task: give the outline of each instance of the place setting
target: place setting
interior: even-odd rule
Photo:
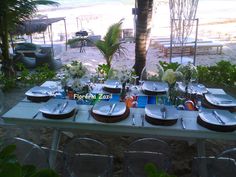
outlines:
[[[109,123],[113,123],[121,121],[125,119],[129,116],[130,112],[130,110],[126,105],[124,102],[115,102],[103,101],[99,101],[101,102],[97,102],[93,107],[91,111],[91,114],[94,119],[100,122]]]
[[[77,115],[74,114],[77,114],[77,105],[75,100],[57,99],[51,99],[40,108],[39,111],[40,112],[42,113],[43,117],[51,119],[63,119],[70,118]]]
[[[197,119],[197,123],[202,126],[208,129],[221,132],[231,132],[235,130],[236,130],[236,119],[235,115],[230,112],[225,110],[213,109],[204,109],[204,111],[199,112]]]
[[[206,87],[204,87],[206,86],[200,83],[192,83],[192,82],[187,85],[183,82],[178,82],[177,85],[178,90],[184,93],[185,91],[186,93],[186,87],[187,89],[187,93],[192,95],[196,94],[199,95],[203,95],[207,93],[208,93],[208,91]]]
[[[176,124],[178,119],[178,112],[174,106],[169,106],[161,104],[155,105],[157,104],[147,104],[145,107],[145,118],[148,123],[155,125],[170,126]]]
[[[144,81],[141,88],[142,88],[142,92],[147,95],[151,95],[166,94],[166,92],[168,89],[168,84],[164,82],[147,81]]]
[[[26,98],[32,102],[45,102],[47,101],[54,96],[55,90],[52,88],[44,86],[36,86],[32,88],[25,93],[25,95],[28,97]]]
[[[110,93],[120,93],[122,88],[122,84],[118,81],[120,80],[106,80],[103,85],[103,90]]]
[[[236,110],[236,99],[226,93],[224,94],[213,94],[209,93],[204,95],[203,105],[208,108],[215,109],[222,109],[232,111],[230,112],[235,112]]]

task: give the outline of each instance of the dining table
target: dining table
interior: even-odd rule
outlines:
[[[9,124],[17,126],[25,126],[38,128],[43,127],[53,128],[51,147],[52,150],[57,150],[60,140],[61,132],[67,130],[71,130],[101,133],[101,134],[133,136],[150,137],[167,137],[171,139],[177,139],[192,140],[196,141],[197,147],[197,156],[201,157],[206,155],[205,146],[206,139],[219,140],[223,140],[236,141],[236,131],[228,132],[221,132],[210,130],[202,126],[197,123],[197,118],[199,114],[199,111],[195,111],[177,110],[177,115],[179,116],[176,123],[170,126],[154,125],[146,121],[145,117],[145,107],[140,107],[130,108],[130,114],[126,119],[113,123],[106,123],[95,120],[90,114],[93,105],[77,104],[76,107],[76,112],[72,116],[65,119],[54,119],[46,118],[39,110],[48,102],[32,102],[25,97],[2,116],[5,125]],[[213,89],[211,91],[218,92],[223,92],[223,89]],[[53,83],[53,81],[48,81],[42,85],[49,85]],[[55,157],[51,156],[50,161],[52,165]],[[50,98],[52,99],[61,99],[63,98]],[[236,120],[236,114],[234,113],[234,117]]]

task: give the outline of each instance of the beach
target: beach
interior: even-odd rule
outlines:
[[[64,2],[58,7],[54,7],[40,8],[39,14],[46,15],[50,18],[59,17],[65,17],[68,34],[68,39],[75,37],[75,32],[82,30],[88,31],[90,35],[100,35],[103,37],[110,25],[117,22],[121,19],[123,19],[122,29],[134,29],[134,22],[132,13],[132,9],[134,6],[134,1],[96,1],[93,3],[90,1],[73,2],[63,0],[58,2]],[[236,31],[235,33],[236,19],[236,14],[234,13],[234,7],[236,7],[236,2],[231,0],[227,0],[223,2],[218,0],[203,0],[199,2],[196,18],[199,18],[198,35],[198,39],[221,42],[223,45],[223,55],[217,55],[213,52],[210,52],[203,55],[197,55],[196,62],[197,65],[212,65],[223,59],[235,63],[236,59],[235,51]],[[94,47],[85,47],[86,52],[80,53],[78,48],[76,49],[68,48],[67,52],[63,45],[65,41],[60,40],[60,36],[64,34],[64,25],[62,21],[52,25],[54,43],[56,47],[56,56],[61,59],[63,63],[68,63],[74,60],[82,61],[86,65],[94,71],[94,64],[100,64],[105,62],[105,61],[99,51]],[[147,63],[152,64],[159,61],[164,61],[169,62],[168,57],[165,57],[158,48],[155,43],[155,38],[162,37],[170,37],[170,32],[169,7],[168,3],[162,3],[160,4],[154,3],[153,17],[151,35],[151,44],[148,50],[147,57]],[[135,43],[126,43],[124,45],[127,50],[127,55],[114,58],[113,63],[114,67],[126,66],[130,67],[134,65],[135,53],[134,51]]]

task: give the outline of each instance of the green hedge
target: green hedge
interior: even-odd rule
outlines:
[[[197,66],[198,76],[198,81],[201,83],[208,85],[228,86],[236,86],[236,65],[229,62],[230,61],[225,61],[223,60],[219,62],[212,66]],[[165,69],[163,70],[171,69],[175,70],[178,68],[179,64],[177,63],[168,63],[160,61],[160,65]]]

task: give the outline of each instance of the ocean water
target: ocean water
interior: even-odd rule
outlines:
[[[125,4],[134,4],[134,0],[53,0],[61,4],[61,6],[65,7],[66,5],[66,7],[75,6],[87,6],[96,4],[105,3],[117,2]]]
[[[236,8],[236,0],[199,0],[197,14],[198,18],[236,18],[236,12],[235,14]],[[135,0],[53,0],[61,4],[60,5],[59,8],[78,7],[88,6],[96,4],[106,4],[115,2],[117,3],[121,3],[125,5],[134,5]]]

